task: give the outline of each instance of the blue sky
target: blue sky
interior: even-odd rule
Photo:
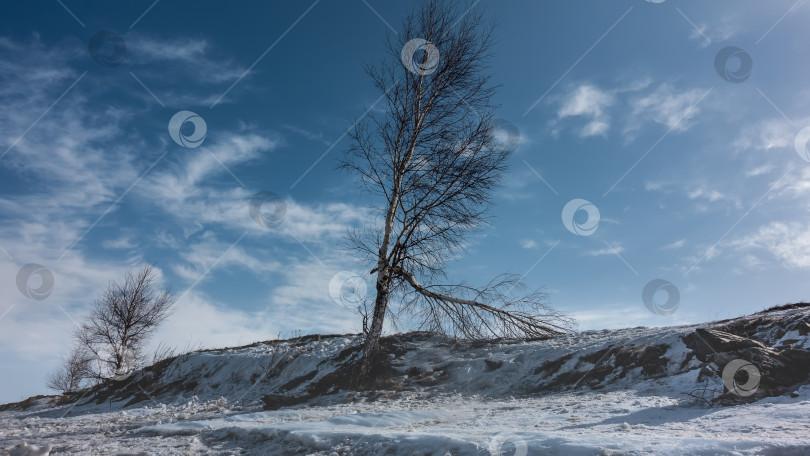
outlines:
[[[372,221],[352,177],[334,169],[337,157],[348,145],[344,132],[368,111],[382,109],[362,66],[384,58],[383,36],[395,31],[411,3],[378,1],[252,2],[234,8],[218,3],[141,1],[124,3],[62,1],[6,4],[0,23],[0,236],[0,402],[45,392],[44,377],[68,350],[71,331],[109,280],[120,278],[129,266],[151,260],[181,300],[157,338],[175,345],[225,346],[302,333],[359,331],[360,317],[333,297],[335,285],[362,270],[338,245],[347,228]],[[531,2],[481,0],[474,5],[499,21],[492,73],[501,85],[498,116],[516,127],[520,139],[503,187],[496,192],[492,223],[470,239],[468,253],[449,267],[450,277],[476,283],[505,271],[520,274],[531,287],[546,286],[552,306],[580,318],[580,329],[670,325],[736,316],[777,304],[808,299],[810,170],[804,128],[810,125],[807,46],[810,6],[792,1],[647,2],[643,0]],[[205,137],[197,147],[183,147],[169,135],[169,120],[181,110],[197,114],[205,123]],[[280,224],[264,227],[251,217],[248,201],[260,191],[278,195],[286,209]],[[127,46],[121,61],[109,61],[112,42],[101,48],[101,65],[87,51],[92,38],[106,29]],[[716,65],[716,56],[731,45],[739,48],[735,56]],[[653,300],[646,306],[641,293],[653,279]],[[28,264],[39,264],[48,271],[24,276]],[[278,207],[271,202],[262,206],[266,218]],[[193,135],[187,124],[176,137]],[[753,68],[740,68],[747,55]]]

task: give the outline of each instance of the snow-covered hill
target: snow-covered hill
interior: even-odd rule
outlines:
[[[186,354],[72,398],[43,397],[0,408],[0,448],[9,449],[24,441],[54,448],[52,454],[262,454],[519,455],[805,455],[810,454],[810,307],[798,305],[726,321],[679,327],[589,331],[541,341],[521,342],[458,343],[436,335],[413,333],[385,339],[388,358],[379,379],[371,386],[355,376],[360,336],[317,336]]]

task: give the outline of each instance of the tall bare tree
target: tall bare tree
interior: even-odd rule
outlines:
[[[377,201],[372,207],[379,212],[374,226],[350,232],[348,246],[374,265],[376,296],[370,325],[365,329],[364,368],[367,372],[376,353],[391,299],[396,296],[409,303],[403,307],[419,317],[423,328],[470,338],[498,337],[521,338],[547,337],[565,332],[574,322],[544,305],[542,291],[524,293],[518,276],[502,275],[480,288],[461,283],[446,285],[438,283],[445,278],[445,266],[465,248],[465,236],[486,223],[492,190],[497,187],[506,169],[511,150],[499,138],[491,99],[496,89],[486,68],[491,55],[494,25],[486,22],[481,12],[460,10],[452,1],[424,0],[403,22],[402,32],[386,40],[389,56],[381,65],[366,68],[385,105],[382,114],[372,114],[351,132],[352,143],[339,165],[357,176],[360,183]]]
[[[159,289],[157,282],[157,272],[153,265],[147,265],[128,271],[122,283],[111,281],[95,304],[87,321],[78,327],[75,332],[75,338],[80,348],[92,354],[96,362],[94,370],[96,379],[117,379],[125,376],[143,363],[145,344],[160,324],[170,315],[175,299],[169,289]]]

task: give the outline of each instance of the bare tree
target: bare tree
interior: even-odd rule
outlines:
[[[93,377],[93,371],[92,366],[93,356],[76,344],[72,350],[69,356],[63,360],[61,364],[50,374],[47,380],[47,386],[52,389],[64,393],[76,392],[84,387],[86,380]]]
[[[158,289],[156,269],[150,265],[144,265],[138,269],[128,271],[123,282],[110,281],[101,298],[96,301],[88,320],[76,329],[75,338],[81,348],[92,354],[96,363],[94,376],[99,380],[125,377],[144,362],[144,349],[147,341],[161,323],[170,315],[175,299],[169,289]]]
[[[544,305],[541,291],[517,295],[524,288],[516,275],[501,275],[482,288],[461,284],[441,285],[448,261],[457,258],[465,246],[465,236],[487,222],[492,190],[497,187],[506,170],[511,151],[499,139],[491,99],[496,89],[486,68],[491,54],[494,24],[485,23],[482,13],[460,10],[452,2],[425,0],[403,21],[402,33],[386,39],[390,59],[366,69],[385,104],[382,114],[372,114],[350,133],[352,142],[339,167],[355,174],[363,188],[378,200],[376,225],[349,233],[347,246],[375,266],[370,273],[376,275],[376,293],[370,326],[365,328],[364,367],[366,373],[376,352],[391,298],[397,296],[408,301],[404,308],[421,318],[421,327],[470,338],[499,337],[522,338],[548,337],[565,332],[574,322]]]

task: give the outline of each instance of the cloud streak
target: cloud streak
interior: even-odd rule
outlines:
[[[614,88],[601,88],[592,83],[579,83],[557,100],[556,117],[551,126],[557,131],[571,119],[581,119],[585,122],[576,129],[578,136],[584,138],[599,136],[606,137],[616,124],[621,125],[621,133],[625,140],[631,141],[641,129],[651,124],[661,125],[675,132],[685,132],[693,127],[693,121],[701,112],[701,108],[695,105],[706,93],[705,89],[678,87],[671,83],[664,83],[654,87],[649,80],[640,80],[634,83],[620,85]]]

